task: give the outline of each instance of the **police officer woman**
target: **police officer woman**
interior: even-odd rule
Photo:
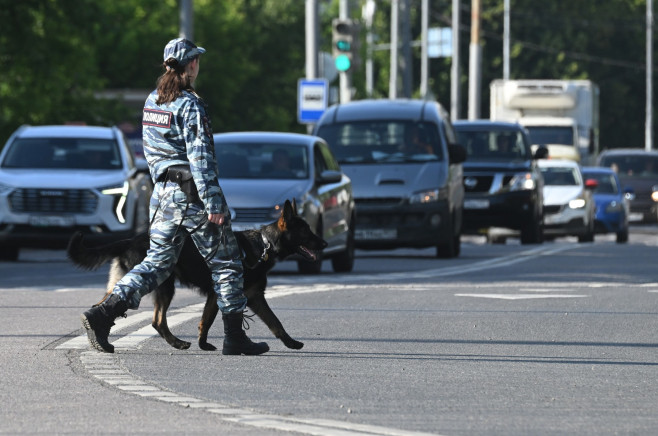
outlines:
[[[91,346],[99,351],[113,353],[114,347],[108,342],[109,330],[118,316],[123,316],[128,308],[137,310],[142,297],[160,285],[171,273],[180,253],[186,234],[190,236],[212,272],[218,304],[224,323],[225,335],[222,352],[226,355],[257,355],[269,351],[267,343],[253,343],[242,329],[243,313],[247,300],[243,293],[243,272],[239,249],[230,225],[227,204],[217,178],[217,168],[211,127],[206,105],[195,92],[192,85],[199,72],[200,55],[206,51],[185,38],[178,38],[169,42],[164,49],[164,72],[157,81],[157,89],[147,97],[143,113],[143,135],[144,153],[155,185],[150,204],[151,223],[150,232],[150,247],[144,260],[117,283],[111,296],[101,304],[83,313],[81,319]]]

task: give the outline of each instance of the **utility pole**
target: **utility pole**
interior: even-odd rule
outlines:
[[[413,71],[411,45],[410,7],[410,0],[402,0],[401,4],[402,20],[402,59],[401,66],[402,74],[403,96],[406,98],[410,98],[412,93],[412,85]]]
[[[342,103],[346,103],[351,101],[351,71],[339,71],[339,83],[340,91],[339,89],[340,101]],[[343,20],[347,20],[349,17],[349,9],[348,0],[340,0],[339,5],[339,19]]]
[[[504,0],[504,19],[503,42],[503,80],[509,80],[510,72],[510,0]]]
[[[194,42],[194,37],[193,33],[194,28],[193,19],[193,0],[180,0],[179,18],[180,22],[179,36],[187,39]]]
[[[460,68],[459,64],[460,60],[460,52],[459,47],[460,37],[460,0],[452,0],[452,51],[451,74],[451,101],[450,108],[451,120],[454,121],[459,119],[461,94],[460,89]]]
[[[389,93],[389,99],[397,99],[398,64],[398,36],[399,20],[398,16],[399,10],[399,0],[391,0],[391,25],[390,30],[391,34],[390,51],[390,70]]]
[[[421,67],[420,94],[422,98],[426,98],[428,90],[428,77],[429,73],[428,60],[428,23],[429,19],[428,4],[428,0],[422,0],[421,7]]]
[[[471,40],[469,48],[469,96],[468,119],[472,120],[480,118],[481,86],[481,67],[482,49],[480,43],[480,0],[471,0]]]
[[[645,149],[648,151],[652,150],[653,146],[653,131],[652,114],[653,110],[652,105],[652,73],[653,69],[652,52],[653,46],[652,42],[653,24],[653,0],[647,0],[646,15],[646,110],[645,133]]]
[[[366,94],[369,98],[373,96],[374,83],[373,52],[373,48],[374,40],[372,30],[373,23],[376,6],[375,0],[367,0],[362,9],[362,15],[366,25],[366,35],[367,47],[366,52],[367,52],[365,69],[366,71]]]
[[[314,79],[318,77],[318,15],[317,0],[306,0],[305,17],[306,17],[305,26],[305,40],[306,72],[306,79]]]

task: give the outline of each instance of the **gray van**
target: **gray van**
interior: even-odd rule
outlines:
[[[355,233],[356,247],[364,249],[387,249],[403,247],[436,247],[436,255],[442,259],[459,256],[464,196],[462,164],[466,157],[465,149],[459,145],[447,112],[436,102],[421,100],[401,99],[397,100],[365,100],[335,105],[327,109],[315,127],[314,133],[326,140],[344,172],[352,181],[357,214]]]

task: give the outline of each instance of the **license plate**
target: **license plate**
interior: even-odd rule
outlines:
[[[397,229],[356,229],[355,232],[355,239],[360,240],[379,240],[386,239],[390,240],[393,239],[397,239]]]
[[[629,221],[635,221],[633,222],[642,221],[644,218],[644,214],[642,213],[630,213],[629,216]]]
[[[488,209],[490,205],[490,204],[489,200],[482,200],[470,199],[464,201],[464,209]]]
[[[70,216],[44,216],[36,215],[29,218],[30,225],[37,227],[72,227],[75,223],[74,217]]]

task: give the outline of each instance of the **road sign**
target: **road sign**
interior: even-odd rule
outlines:
[[[298,84],[298,119],[300,123],[311,124],[317,122],[324,112],[327,106],[328,96],[328,81],[325,79],[299,79]]]

